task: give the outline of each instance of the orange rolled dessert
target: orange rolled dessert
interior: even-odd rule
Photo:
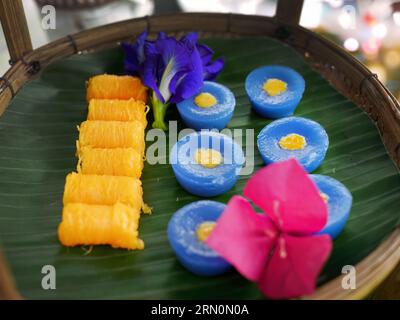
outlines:
[[[140,215],[140,211],[130,206],[119,203],[110,206],[104,205],[93,205],[82,203],[69,203],[64,206],[62,217],[62,221],[58,228],[58,236],[61,243],[66,246],[89,245],[110,245],[115,248],[121,248],[133,250],[135,249],[140,250],[144,249],[144,242],[138,238],[138,227]]]
[[[125,75],[121,76],[104,74],[102,75],[98,75],[90,78],[87,84],[87,93],[86,97],[88,102],[92,99],[115,99],[126,100],[131,98],[145,102],[147,101],[147,89],[142,83],[140,79],[135,77]]]
[[[143,124],[136,120],[127,122],[117,121],[107,121],[90,120],[82,122],[79,128],[79,136],[78,147],[81,148],[89,146],[96,148],[133,148],[143,155],[145,150],[144,129]]]
[[[130,206],[136,210],[140,210],[143,205],[143,193],[141,181],[138,179],[130,177],[118,176],[94,175],[86,175],[73,172],[67,175],[64,191],[63,202],[64,206],[70,203],[80,203],[102,205],[113,205],[119,202]]]
[[[87,147],[82,147],[78,151],[79,160],[77,170],[80,173],[87,175],[101,175],[124,176],[140,178],[143,168],[143,157],[138,151],[133,148],[119,148],[107,149]]]
[[[92,99],[89,104],[88,111],[88,120],[94,120],[117,121],[132,121],[136,120],[142,123],[144,129],[147,125],[146,114],[149,108],[143,101],[138,101],[133,99],[125,100]]]

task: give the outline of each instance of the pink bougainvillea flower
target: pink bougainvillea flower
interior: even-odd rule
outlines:
[[[258,171],[254,176],[250,178],[244,189],[244,195],[265,212],[261,214],[257,213],[247,199],[241,196],[233,196],[206,243],[228,261],[246,278],[257,283],[261,291],[270,298],[287,298],[310,294],[315,290],[317,277],[330,254],[332,247],[331,238],[327,235],[313,235],[324,227],[328,219],[327,207],[321,197],[317,188],[303,168],[294,158],[286,161],[275,163]]]

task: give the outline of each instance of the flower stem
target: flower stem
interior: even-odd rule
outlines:
[[[164,131],[168,130],[167,129],[167,126],[164,120],[166,112],[167,106],[168,108],[168,103],[163,103],[158,99],[154,93],[153,93],[151,101],[152,103],[152,108],[154,117],[154,121],[152,125],[153,128],[158,128]]]

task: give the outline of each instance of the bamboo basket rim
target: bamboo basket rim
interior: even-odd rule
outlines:
[[[361,63],[334,43],[313,32],[294,24],[282,22],[278,17],[269,17],[250,15],[215,13],[176,13],[132,19],[98,27],[67,36],[27,53],[15,62],[0,80],[0,115],[2,114],[14,96],[23,85],[33,79],[37,73],[54,62],[70,56],[117,46],[120,41],[132,39],[145,30],[152,34],[162,31],[179,35],[189,31],[199,31],[200,38],[213,37],[272,37],[286,43],[301,53],[309,64],[330,82],[334,87],[367,113],[373,122],[377,125],[384,144],[391,158],[399,169],[400,165],[400,107],[398,102],[383,84]],[[339,276],[318,287],[314,294],[302,298],[307,299],[359,299],[364,297],[380,284],[391,272],[400,261],[400,225],[374,250],[356,265],[357,275],[357,288],[353,290],[343,290],[341,284],[342,278]],[[9,281],[13,279],[6,271],[0,273],[7,276]],[[9,297],[18,298],[12,291]],[[378,102],[380,107],[374,104]]]

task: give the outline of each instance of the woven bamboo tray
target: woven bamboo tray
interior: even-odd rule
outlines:
[[[232,14],[213,14],[201,13],[179,14],[139,18],[103,26],[65,37],[35,50],[32,50],[21,1],[5,0],[0,3],[0,14],[10,53],[12,66],[0,80],[0,114],[4,112],[17,92],[44,69],[55,62],[76,54],[80,54],[115,47],[122,41],[132,39],[146,29],[153,35],[160,31],[178,36],[189,31],[198,31],[201,38],[217,37],[224,38],[270,37],[285,43],[300,53],[311,67],[316,70],[336,88],[339,92],[359,106],[377,126],[387,151],[398,169],[400,165],[400,106],[393,96],[367,68],[338,46],[318,35],[299,26],[298,23],[303,1],[279,0],[277,14],[273,18]],[[398,226],[373,252],[357,264],[357,290],[341,290],[341,277],[336,278],[319,287],[315,294],[305,298],[318,299],[347,299],[362,298],[383,281],[397,265],[400,260],[400,229]],[[16,299],[21,297],[14,285],[13,277],[4,260],[0,258],[0,298]]]

